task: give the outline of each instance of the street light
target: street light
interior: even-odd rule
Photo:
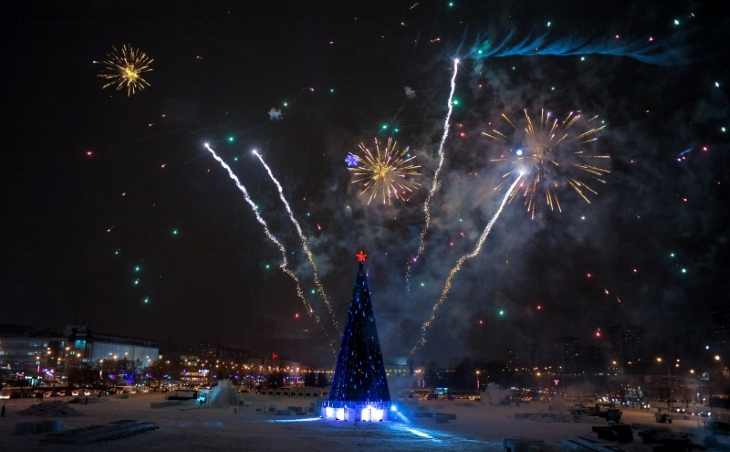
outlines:
[[[632,361],[628,361],[627,363],[629,372],[628,385],[629,388],[634,396],[636,396],[639,394],[635,394],[635,389],[632,389],[633,379],[633,371],[632,366],[633,362]]]
[[[711,382],[711,378],[712,368],[715,366],[712,366],[709,373],[708,371],[708,393],[709,401],[708,401],[710,409],[712,408],[712,395]],[[715,362],[720,362],[721,358],[719,355],[714,355],[714,358]]]
[[[668,364],[668,396],[667,401],[669,410],[671,411],[672,407],[672,389],[671,372],[671,368]],[[662,359],[661,357],[657,357],[657,362],[661,364],[662,363]]]
[[[62,377],[66,374],[67,368],[67,364],[70,347],[66,346],[64,350],[62,366]]]

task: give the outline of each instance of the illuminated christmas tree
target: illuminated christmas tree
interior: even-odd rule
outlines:
[[[372,305],[370,299],[370,294],[364,262],[366,255],[361,251],[357,256],[359,260],[359,268],[352,297],[350,302],[347,320],[344,328],[329,400],[323,403],[323,416],[329,419],[348,420],[378,421],[386,419],[390,401],[388,386]]]

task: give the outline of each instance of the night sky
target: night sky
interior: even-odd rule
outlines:
[[[0,248],[0,321],[57,329],[84,322],[95,331],[188,344],[204,341],[263,353],[295,354],[283,339],[308,338],[306,360],[335,360],[328,344],[339,339],[353,288],[358,266],[355,254],[363,249],[384,356],[404,355],[413,349],[459,258],[472,253],[510,186],[495,191],[512,164],[495,160],[526,145],[521,132],[500,143],[482,134],[494,129],[512,133],[503,113],[523,131],[526,111],[536,122],[544,111],[561,120],[576,112],[602,128],[585,147],[588,154],[611,156],[599,165],[610,171],[598,183],[589,172],[574,172],[575,153],[562,153],[560,171],[592,186],[587,202],[564,181],[554,189],[561,209],[547,207],[544,191],[537,190],[535,214],[527,211],[522,190],[504,208],[477,254],[465,260],[416,353],[417,360],[449,362],[465,356],[504,359],[507,349],[549,348],[559,336],[575,336],[584,344],[608,349],[604,332],[613,324],[641,325],[649,342],[690,334],[703,344],[709,335],[711,303],[727,300],[730,289],[728,61],[728,17],[702,2],[538,2],[397,1],[91,2],[56,3],[4,2],[2,6],[2,144]],[[347,154],[391,137],[417,155],[419,190],[389,204],[367,201],[344,161]],[[144,77],[150,86],[130,96],[105,85],[103,60],[126,44],[154,59]],[[279,269],[283,257],[224,168],[205,149],[207,142],[239,178],[270,232],[284,246],[291,275]],[[314,269],[277,189],[253,150],[257,150],[271,169],[301,229],[331,311],[317,287]],[[442,143],[455,59],[459,58],[447,139]],[[431,214],[421,258],[410,266],[426,224],[425,206]],[[436,189],[425,204],[438,170]],[[578,122],[570,132],[588,129]]]

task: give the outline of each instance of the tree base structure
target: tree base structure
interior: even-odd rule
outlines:
[[[324,401],[321,410],[321,417],[328,420],[351,421],[376,422],[387,421],[390,408],[390,402],[353,402],[331,401]]]

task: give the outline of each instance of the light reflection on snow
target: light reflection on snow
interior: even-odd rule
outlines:
[[[406,432],[416,436],[422,438],[435,442],[443,442],[444,440],[449,441],[456,438],[455,436],[447,433],[420,428],[416,428],[398,423],[388,423],[387,427],[400,433]]]
[[[305,429],[313,428],[312,432],[319,432],[327,435],[327,432],[334,435],[330,439],[338,437],[334,432],[343,432],[339,427],[350,426],[345,430],[349,432],[351,428],[369,432],[380,441],[390,441],[393,445],[416,444],[428,448],[427,443],[439,448],[446,446],[450,451],[452,446],[461,451],[473,450],[501,452],[502,448],[501,442],[487,441],[465,437],[438,430],[420,427],[416,428],[399,421],[378,422],[350,421],[332,422],[320,417],[305,417],[303,418],[275,419],[245,420],[239,422],[243,424],[278,424],[293,423],[313,425]],[[332,430],[324,426],[341,426]],[[322,427],[316,427],[317,423],[313,421],[321,421]]]
[[[432,436],[426,433],[410,427],[409,426],[406,430],[414,434],[414,435],[428,439],[431,439],[435,441],[440,442],[440,440],[436,439]]]

